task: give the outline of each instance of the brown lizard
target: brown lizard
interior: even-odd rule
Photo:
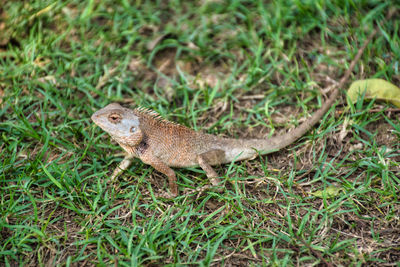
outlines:
[[[312,128],[328,110],[337,98],[340,89],[347,81],[356,63],[370,40],[376,32],[376,29],[368,38],[360,49],[343,77],[337,85],[331,95],[313,115],[296,128],[285,134],[266,139],[237,139],[223,138],[195,131],[184,126],[163,119],[156,113],[150,110],[142,108],[132,109],[125,108],[116,103],[112,103],[94,113],[91,118],[94,122],[110,135],[128,154],[115,170],[112,176],[112,180],[122,171],[128,168],[133,158],[137,157],[168,177],[170,190],[175,197],[178,193],[175,173],[170,167],[185,167],[200,166],[206,173],[212,184],[216,186],[219,182],[217,174],[211,166],[247,159],[253,158],[259,154],[263,155],[277,151],[291,144]]]

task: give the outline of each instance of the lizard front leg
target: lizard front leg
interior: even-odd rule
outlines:
[[[134,157],[131,155],[129,154],[125,156],[125,157],[115,169],[111,177],[111,181],[114,181],[117,176],[128,168],[132,162],[132,161]]]
[[[166,164],[154,155],[151,151],[152,150],[146,150],[146,151],[142,153],[139,157],[144,163],[150,165],[158,171],[164,174],[168,177],[170,190],[173,196],[177,196],[178,194],[178,189],[176,181],[176,175],[174,171]]]

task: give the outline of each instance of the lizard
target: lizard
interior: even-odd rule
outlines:
[[[218,175],[212,166],[253,158],[260,154],[264,155],[278,151],[290,145],[311,129],[324,115],[330,108],[335,101],[339,93],[339,88],[343,87],[370,40],[376,32],[375,29],[361,47],[342,78],[334,87],[333,91],[329,97],[314,114],[294,129],[285,134],[276,136],[266,139],[242,139],[224,138],[209,134],[196,131],[187,127],[164,119],[152,110],[144,108],[128,109],[117,103],[112,103],[94,113],[91,117],[94,123],[105,131],[126,151],[127,155],[112,174],[111,180],[115,179],[118,174],[128,168],[134,158],[139,158],[142,162],[151,166],[168,177],[170,193],[174,196],[178,196],[178,190],[175,173],[172,167],[192,167],[199,166],[203,169],[213,185],[218,186],[219,182]]]

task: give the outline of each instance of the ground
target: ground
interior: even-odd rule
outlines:
[[[346,97],[346,91],[352,81],[360,79],[381,78],[400,86],[399,59],[400,5],[395,1],[131,1],[53,1],[36,0],[32,1],[8,1],[0,7],[0,156],[0,265],[52,266],[133,265],[149,266],[170,265],[244,266],[323,265],[330,266],[369,265],[396,266],[400,260],[400,138],[399,109],[389,103],[362,99],[352,104]],[[379,31],[367,47],[336,103],[318,125],[288,148],[267,156],[215,167],[225,187],[222,192],[208,191],[198,194],[191,190],[210,183],[200,168],[176,169],[180,196],[170,199],[159,197],[168,187],[167,178],[138,160],[112,184],[109,177],[123,157],[121,148],[89,119],[93,112],[114,101],[132,108],[140,106],[152,109],[167,119],[207,133],[238,138],[265,138],[290,131],[314,112],[331,92],[329,88],[339,81],[368,35],[378,23]],[[390,20],[384,19],[390,11],[395,13]]]

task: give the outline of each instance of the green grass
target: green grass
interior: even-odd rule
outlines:
[[[225,264],[282,266],[327,264],[338,265],[398,265],[400,257],[400,193],[400,133],[399,112],[385,103],[361,101],[353,105],[346,100],[344,87],[338,102],[315,128],[289,148],[265,157],[216,167],[225,185],[224,192],[184,193],[209,183],[201,168],[176,169],[181,196],[171,199],[156,197],[168,188],[167,179],[151,167],[137,161],[112,185],[109,176],[122,158],[121,149],[89,119],[93,112],[111,102],[119,102],[128,107],[143,106],[157,111],[164,117],[198,130],[223,136],[264,138],[275,133],[280,134],[297,125],[318,108],[322,101],[321,90],[340,79],[361,45],[377,23],[381,23],[380,31],[368,46],[350,79],[382,78],[400,86],[399,4],[394,1],[187,1],[52,1],[37,0],[33,1],[7,1],[0,9],[0,265],[111,265],[221,265]],[[333,187],[341,189],[332,197],[316,197],[312,193]],[[391,22],[383,19],[390,8],[398,9]]]

